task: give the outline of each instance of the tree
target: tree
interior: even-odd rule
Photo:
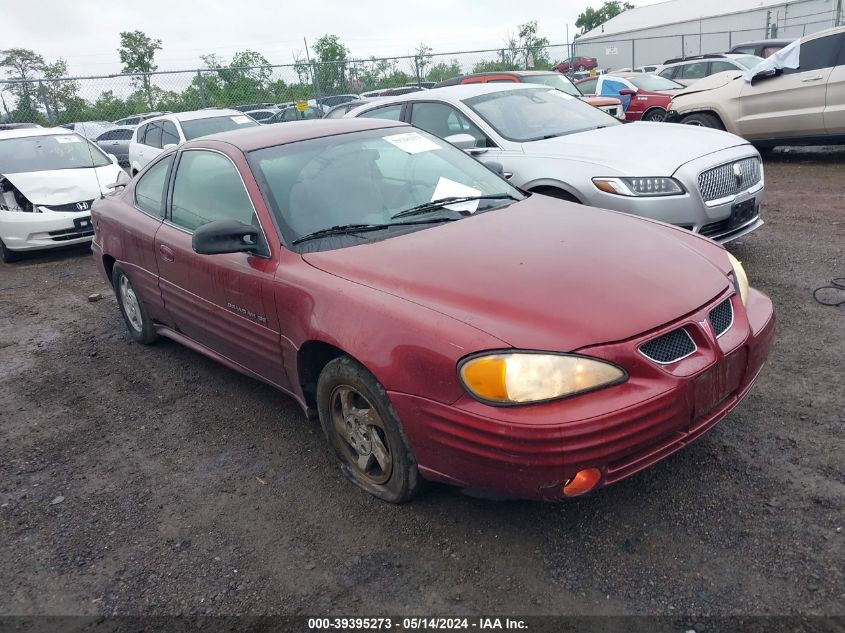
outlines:
[[[322,90],[326,90],[330,93],[343,92],[346,88],[346,69],[348,61],[349,49],[341,43],[338,36],[326,34],[316,41],[313,48],[321,64],[318,70],[319,75],[318,85]]]
[[[588,7],[585,11],[581,13],[576,21],[575,25],[581,29],[579,36],[597,27],[628,9],[636,8],[630,2],[618,0],[607,0],[598,10]]]
[[[415,52],[412,71],[415,77],[421,79],[426,77],[427,73],[426,69],[432,64],[432,58],[433,49],[423,43],[420,43]]]
[[[123,72],[137,75],[133,80],[136,86],[143,89],[150,110],[154,109],[153,91],[150,74],[159,68],[154,62],[155,51],[162,49],[161,40],[151,38],[140,30],[120,32],[120,46],[118,50],[121,62],[123,66]]]
[[[457,59],[451,59],[448,63],[442,62],[435,64],[430,68],[425,76],[426,80],[431,81],[438,82],[458,76],[462,73],[461,66]]]
[[[6,68],[6,76],[21,83],[9,83],[9,91],[16,95],[18,102],[12,118],[18,121],[35,121],[41,117],[36,102],[36,85],[35,81],[45,68],[45,60],[41,55],[31,50],[22,48],[13,48],[0,51],[0,67]]]
[[[538,37],[537,33],[538,31],[537,21],[534,20],[518,26],[517,34],[518,38],[517,44],[520,54],[524,61],[524,68],[531,68],[545,70],[551,68],[552,64],[546,52],[549,42],[546,37]]]
[[[55,62],[45,65],[43,69],[44,80],[39,83],[40,99],[49,107],[56,122],[63,123],[78,120],[78,113],[87,107],[85,101],[79,97],[79,82],[72,80],[60,79],[68,76],[68,69],[66,60],[59,58]]]

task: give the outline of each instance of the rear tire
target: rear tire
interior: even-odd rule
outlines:
[[[15,251],[9,250],[4,243],[0,239],[0,257],[4,263],[12,263],[18,261],[22,258],[21,254]]]
[[[721,130],[725,130],[724,126],[718,117],[712,114],[706,113],[694,113],[683,118],[682,123],[685,124]]]
[[[421,488],[423,481],[417,469],[417,464],[396,412],[383,387],[368,370],[348,356],[341,356],[329,362],[319,376],[316,397],[320,422],[330,448],[344,475],[365,491],[389,503],[402,503],[412,498]]]
[[[654,108],[648,111],[643,117],[643,121],[652,122],[663,122],[666,117],[666,111],[661,108]]]
[[[151,319],[142,300],[136,293],[131,283],[119,264],[115,263],[112,272],[112,282],[119,307],[128,331],[135,341],[144,345],[149,345],[155,342],[158,338]]]

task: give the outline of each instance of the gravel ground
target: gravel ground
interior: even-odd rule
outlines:
[[[773,297],[779,317],[775,349],[754,390],[739,409],[697,443],[642,474],[592,495],[561,505],[476,499],[449,487],[433,486],[414,503],[393,508],[347,484],[330,462],[318,424],[307,421],[292,400],[169,341],[147,348],[130,342],[111,293],[97,275],[86,248],[32,257],[21,263],[0,266],[0,588],[0,614],[435,614],[790,614],[845,614],[845,483],[843,425],[845,421],[845,307],[824,307],[812,301],[812,289],[845,272],[845,150],[777,153],[766,164],[765,226],[729,249],[745,262],[752,283]],[[87,296],[101,292],[104,300],[89,304]]]

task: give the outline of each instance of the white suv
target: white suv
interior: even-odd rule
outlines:
[[[701,79],[720,72],[737,70],[744,71],[757,65],[763,59],[754,55],[730,54],[708,54],[692,57],[672,59],[666,61],[658,73],[662,77],[672,80],[685,86],[689,86]]]
[[[259,125],[255,120],[240,111],[220,108],[209,109],[169,114],[147,120],[136,128],[129,145],[129,154],[130,172],[132,177],[163,151],[188,140],[212,134]]]

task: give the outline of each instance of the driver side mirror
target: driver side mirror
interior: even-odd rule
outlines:
[[[627,88],[619,90],[619,95],[626,96],[632,96],[637,94],[637,90],[628,88]]]
[[[476,140],[472,135],[464,133],[459,133],[445,137],[444,140],[462,150],[476,149]]]
[[[211,222],[196,229],[192,238],[192,248],[196,253],[207,255],[243,252],[265,256],[269,254],[264,244],[260,230],[254,226],[244,224],[235,220],[225,219]]]

